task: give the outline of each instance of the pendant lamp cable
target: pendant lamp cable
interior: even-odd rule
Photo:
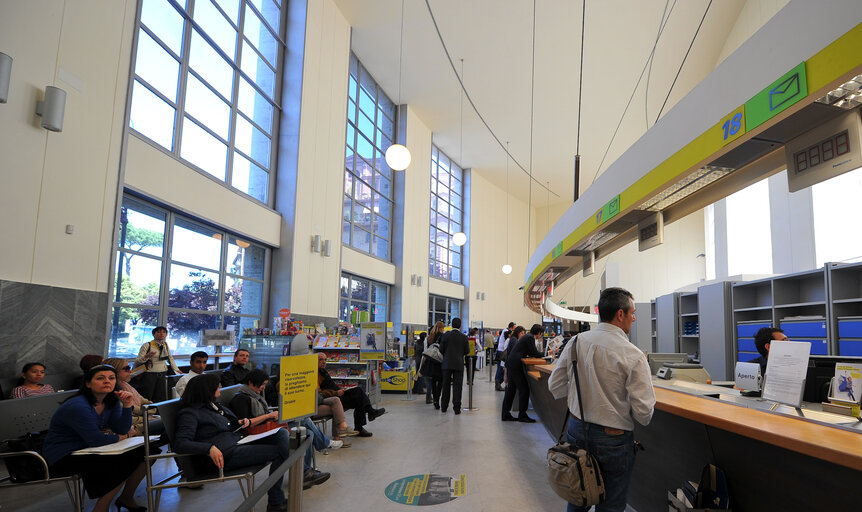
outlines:
[[[509,141],[506,141],[506,210],[506,264],[509,264],[509,203],[510,199],[509,186]]]
[[[529,159],[529,186],[528,209],[528,241],[526,249],[527,251],[527,262],[530,258],[531,234],[531,216],[532,186],[533,178],[532,174],[533,166],[533,148],[534,142],[533,137],[534,129],[534,90],[535,68],[535,37],[536,15],[536,0],[533,0],[533,7],[532,32],[532,49],[531,74],[530,115],[530,136]]]
[[[398,106],[400,107],[401,103],[402,81],[402,72],[403,50],[403,40],[404,18],[404,0],[402,0],[401,5],[401,24],[400,31],[399,54],[399,75],[398,98]]]
[[[583,62],[585,33],[585,14],[586,0],[583,0],[582,15],[581,40],[580,57],[579,66],[578,99],[577,133],[576,140],[576,155],[580,155],[579,147],[580,143],[581,125],[582,96],[583,80]]]
[[[460,97],[459,101],[460,115],[460,131],[459,164],[463,172],[464,165],[463,158],[463,89],[460,89]],[[462,58],[460,59],[461,65],[461,80],[463,80],[464,74],[464,59]]]

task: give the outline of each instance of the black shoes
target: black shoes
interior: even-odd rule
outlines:
[[[455,408],[453,411],[455,415],[457,415],[461,414],[461,409],[459,408]]]
[[[119,499],[114,503],[118,511],[119,512],[124,508],[131,512],[146,512],[147,508],[143,506],[138,505],[134,505],[134,506],[123,503]]]
[[[369,421],[373,421],[378,417],[386,413],[386,409],[385,408],[381,408],[379,409],[374,409],[367,414]]]
[[[432,404],[433,402],[432,400],[426,399],[426,402],[424,403],[428,404]]]
[[[439,402],[434,402],[434,405],[435,409],[439,410],[440,408]]]
[[[372,435],[372,433],[368,431],[363,427],[359,429],[358,437],[371,437]]]
[[[502,416],[502,421],[517,421],[517,419],[513,416],[510,414],[508,413]]]
[[[331,474],[327,472],[322,472],[312,468],[308,468],[310,469],[305,470],[303,477],[303,489],[306,490],[310,488],[315,485],[318,485],[323,483],[330,478]]]
[[[495,380],[495,391],[504,391],[504,389],[501,384],[500,382],[496,382]]]
[[[288,501],[284,500],[281,504],[268,504],[265,512],[286,512],[288,509]]]
[[[530,417],[525,415],[526,416],[519,416],[516,421],[527,423],[534,423],[537,421],[536,420]]]

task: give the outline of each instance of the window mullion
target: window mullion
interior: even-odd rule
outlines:
[[[173,212],[168,212],[166,221],[165,248],[160,285],[159,316],[159,325],[167,325],[167,313],[170,296],[169,281],[170,269],[172,262],[172,243],[176,217]]]
[[[178,157],[181,153],[181,145],[183,126],[183,120],[185,112],[185,101],[186,89],[188,78],[192,29],[191,22],[188,13],[183,13],[185,18],[184,26],[183,47],[183,57],[180,62],[180,79],[176,108],[176,119],[175,124],[173,153]],[[193,8],[194,0],[190,0],[190,4]]]

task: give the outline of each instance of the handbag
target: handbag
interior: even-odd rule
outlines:
[[[40,459],[31,455],[22,455],[18,456],[12,456],[5,459],[5,464],[12,482],[17,483],[23,483],[38,480],[46,479],[50,476],[45,474],[44,467]],[[47,435],[47,431],[29,433],[17,438],[6,440],[6,443],[10,451],[18,452],[29,451],[35,452],[41,455],[43,447],[44,441]]]
[[[604,501],[606,496],[604,480],[597,459],[585,449],[575,446],[563,441],[569,413],[568,408],[557,444],[548,450],[547,457],[549,471],[548,476],[549,484],[556,494],[568,502],[581,507],[587,507],[598,504]],[[584,417],[577,367],[577,354],[573,346],[573,365],[580,412],[580,418]],[[584,445],[588,446],[588,428],[584,428]]]
[[[439,348],[439,344],[433,343],[427,347],[423,354],[423,355],[428,357],[438,362],[443,362],[443,355]]]

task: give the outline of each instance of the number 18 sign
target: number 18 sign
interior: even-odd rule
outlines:
[[[719,123],[719,127],[721,131],[722,139],[722,146],[727,144],[738,138],[746,132],[744,108],[744,105],[722,118]]]

